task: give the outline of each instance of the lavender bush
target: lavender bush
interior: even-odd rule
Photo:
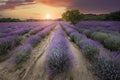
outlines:
[[[120,64],[119,64],[114,61],[110,59],[109,60],[102,58],[98,58],[98,59],[94,65],[96,66],[94,66],[95,68],[96,74],[103,80],[120,80]]]
[[[52,27],[48,27],[44,29],[40,32],[37,34],[43,38],[49,34],[50,32],[54,27],[55,26],[50,26]]]
[[[34,47],[40,42],[41,38],[37,33],[36,35],[30,36],[26,41],[27,44],[30,44]]]
[[[74,32],[70,33],[70,36],[73,41],[77,44],[79,44],[81,40],[82,40],[86,38],[86,36],[81,34],[76,31],[77,32]]]
[[[98,46],[96,45],[98,45],[95,41],[88,39],[84,39],[86,40],[82,40],[79,45],[83,52],[85,56],[89,59],[93,60],[95,57],[95,56],[99,54],[100,50]]]
[[[91,37],[95,40],[96,40],[103,43],[106,38],[108,38],[108,34],[100,32],[96,32],[92,33]]]
[[[63,28],[66,32],[68,35],[73,32],[76,32],[76,30],[72,28],[67,25],[68,26],[63,26]]]
[[[63,36],[63,32],[60,31],[62,30],[57,30],[55,33],[50,45],[47,51],[47,61],[46,59],[47,65],[47,69],[50,74],[51,75],[55,75],[60,74],[66,72],[70,69],[72,63],[71,62],[72,58],[71,55],[71,51],[69,49],[67,41],[65,38],[65,36]]]
[[[85,29],[81,32],[84,34],[88,37],[90,37],[93,32],[93,31]]]
[[[1,38],[0,41],[0,54],[4,54],[9,50],[20,44],[20,42],[22,38],[19,36],[8,36],[10,37]]]
[[[109,48],[110,50],[119,51],[120,51],[120,37],[118,36],[110,36],[104,40],[104,43],[105,47]]]
[[[8,34],[11,35],[24,35],[24,34],[29,32],[30,30],[30,28],[21,28],[23,29],[18,29]]]
[[[25,44],[17,48],[14,52],[15,54],[16,52],[15,58],[15,62],[18,64],[28,59],[29,58],[29,54],[30,54],[32,50],[32,46],[29,44]]]
[[[30,35],[34,35],[35,34],[43,29],[41,26],[40,28],[36,28],[30,31],[29,33]]]

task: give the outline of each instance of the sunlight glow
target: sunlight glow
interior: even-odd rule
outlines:
[[[62,13],[65,12],[66,8],[64,7],[56,7],[50,6],[40,3],[34,3],[36,4],[27,5],[23,5],[19,6],[14,9],[8,9],[1,11],[0,10],[0,15],[3,15],[1,16],[0,17],[9,17],[13,18],[28,19],[44,19],[42,20],[50,18],[48,19],[54,19],[61,18]]]
[[[46,19],[51,19],[52,18],[50,14],[46,14]]]

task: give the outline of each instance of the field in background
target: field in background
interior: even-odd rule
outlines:
[[[114,21],[109,22],[101,21],[86,21],[80,22],[74,26],[67,22],[51,21],[47,21],[49,22],[43,21],[45,22],[20,22],[14,23],[16,22],[8,23],[0,23],[0,80],[120,80],[120,22]]]

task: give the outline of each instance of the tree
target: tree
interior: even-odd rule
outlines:
[[[105,20],[118,21],[120,21],[120,11],[115,11],[117,12],[113,12],[109,14],[106,14]]]
[[[79,10],[67,10],[66,12],[62,14],[62,17],[64,21],[69,21],[73,24],[75,24],[82,20],[83,18],[83,14],[80,13]]]

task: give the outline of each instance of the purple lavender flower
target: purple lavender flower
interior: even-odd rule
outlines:
[[[0,41],[0,54],[4,54],[8,52],[7,51],[11,49],[20,44],[20,42],[22,38],[19,36],[8,36],[10,37],[1,38]]]
[[[70,37],[72,40],[73,41],[77,44],[79,44],[81,40],[85,39],[86,37],[86,36],[81,34],[76,31],[77,32],[74,32],[70,33]]]
[[[31,36],[27,39],[25,43],[30,44],[34,47],[40,42],[41,38],[38,34]]]
[[[73,32],[76,32],[76,30],[71,27],[70,28],[67,24],[67,26],[63,26],[63,28],[66,32],[68,35]]]
[[[49,34],[53,27],[54,29],[54,26],[53,26],[49,27],[48,27],[39,32],[38,35],[42,37],[43,38]]]
[[[96,40],[103,43],[106,38],[108,38],[108,34],[101,32],[96,32],[92,33],[91,37],[95,40]]]
[[[23,61],[27,60],[28,59],[30,54],[32,50],[32,46],[29,44],[25,44],[19,47],[14,51],[15,55],[15,62],[18,64],[22,62]]]
[[[119,80],[120,78],[120,64],[118,64],[118,63],[113,61],[113,60],[110,59],[108,60],[104,58],[98,58],[98,59],[94,65],[96,66],[94,66],[95,68],[96,74],[103,80]]]
[[[31,35],[33,35],[42,30],[44,29],[42,27],[38,27],[36,28],[35,28],[28,33]]]
[[[72,62],[71,61],[73,56],[72,55],[71,51],[69,49],[67,39],[66,41],[64,34],[63,36],[64,31],[62,34],[62,31],[58,30],[56,30],[56,31],[49,47],[47,51],[47,57],[46,55],[47,59],[46,60],[47,66],[46,66],[48,71],[50,74],[51,75],[56,75],[67,72],[71,67],[72,66]]]
[[[111,50],[116,51],[120,51],[120,37],[118,36],[110,36],[104,40],[104,43],[105,47],[109,48]]]
[[[99,54],[100,50],[98,46],[98,45],[99,44],[94,41],[89,39],[85,39],[81,41],[79,45],[83,52],[85,56],[89,59],[94,60],[95,56]]]

